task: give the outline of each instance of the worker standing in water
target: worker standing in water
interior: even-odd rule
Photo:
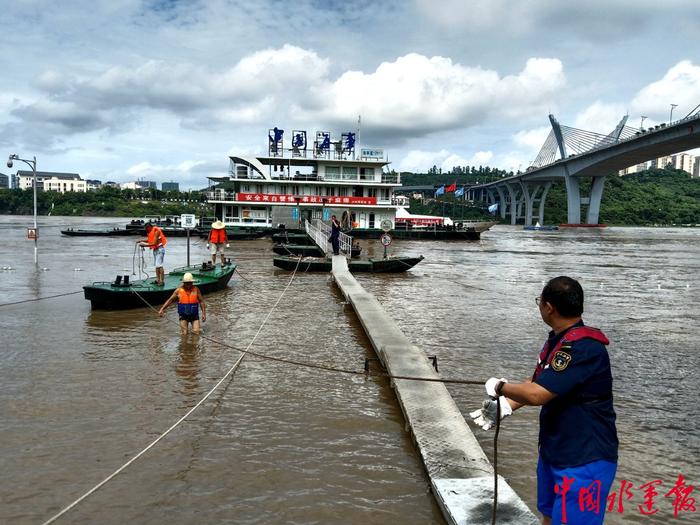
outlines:
[[[183,275],[182,282],[182,286],[176,289],[171,296],[161,308],[158,313],[161,318],[170,304],[177,300],[178,306],[179,321],[182,335],[187,335],[190,322],[192,326],[192,333],[199,334],[201,330],[199,311],[201,307],[201,321],[206,322],[206,308],[200,289],[194,285],[194,279],[192,274],[188,272]]]

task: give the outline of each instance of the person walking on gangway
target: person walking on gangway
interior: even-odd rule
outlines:
[[[335,255],[339,255],[339,241],[340,227],[341,229],[340,223],[335,215],[331,215],[331,234],[328,240],[332,243],[333,253]]]

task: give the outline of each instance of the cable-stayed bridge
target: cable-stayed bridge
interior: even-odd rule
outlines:
[[[532,225],[535,205],[538,205],[539,222],[544,225],[544,208],[546,197],[554,181],[564,179],[567,193],[568,224],[581,224],[582,207],[586,208],[586,224],[598,224],[600,205],[606,176],[631,166],[654,159],[700,147],[700,104],[685,117],[672,123],[654,126],[645,130],[626,126],[628,116],[624,116],[614,130],[606,135],[561,125],[553,116],[548,115],[552,128],[537,157],[524,173],[496,181],[467,188],[465,194],[467,199],[489,203],[498,203],[502,219],[510,216],[513,225],[522,217],[526,225]],[[592,178],[589,195],[582,195],[580,181],[587,178]]]

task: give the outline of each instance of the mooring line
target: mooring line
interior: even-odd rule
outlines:
[[[55,295],[36,298],[23,300],[19,301],[4,303],[0,304],[0,308],[1,307],[20,304],[48,299],[78,294],[83,292],[83,290],[78,290],[80,291],[69,292]]]
[[[232,365],[226,373],[205,395],[202,399],[198,402],[170,427],[132,458],[103,480],[63,509],[43,523],[43,525],[49,525],[55,521],[99,489],[137,460],[178,426],[209,398],[213,393],[238,367],[246,355],[248,350],[257,338],[273,312],[291,285],[296,274],[296,268],[288,283],[273,306],[269,311],[253,338],[236,362]],[[136,291],[133,292],[148,304]]]

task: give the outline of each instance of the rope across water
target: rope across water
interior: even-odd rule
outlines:
[[[298,270],[302,257],[300,257],[289,281],[275,303],[269,311],[252,339],[245,349],[239,348],[200,333],[200,336],[204,340],[241,353],[238,359],[205,395],[189,410],[171,426],[143,449],[111,474],[42,524],[47,525],[54,522],[98,490],[146,453],[184,421],[212,395],[237,369],[247,355],[270,361],[296,366],[350,375],[358,375],[396,380],[402,380],[470,385],[483,385],[483,381],[428,377],[394,375],[382,372],[368,372],[311,363],[261,354],[250,350],[272,314],[293,282]],[[497,456],[497,441],[500,428],[500,402],[497,401],[497,417],[494,441],[494,499],[492,517],[492,524],[496,523],[498,485]],[[58,295],[8,303],[0,304],[0,307],[81,293],[81,290]],[[135,289],[131,288],[132,292],[142,300],[146,306],[157,312],[158,310],[139,294]]]

